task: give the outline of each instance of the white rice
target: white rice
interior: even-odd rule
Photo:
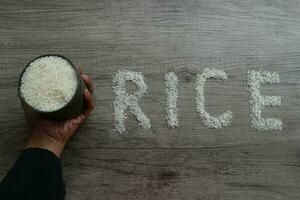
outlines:
[[[125,121],[127,116],[126,111],[127,110],[134,115],[139,122],[139,125],[146,129],[150,129],[151,125],[149,118],[143,112],[139,105],[139,102],[142,97],[147,91],[147,85],[145,84],[144,77],[141,72],[136,72],[124,70],[125,71],[119,71],[113,78],[113,88],[115,95],[115,99],[113,103],[115,112],[115,130],[120,133],[126,132]],[[125,85],[127,81],[130,81],[137,85],[138,90],[134,94],[130,94],[126,93]]]
[[[165,80],[166,90],[165,90],[167,97],[167,107],[166,109],[168,126],[171,128],[179,127],[178,126],[178,113],[179,109],[177,107],[178,91],[177,87],[178,83],[178,78],[174,72],[170,72],[166,74],[165,75]]]
[[[281,106],[281,96],[262,96],[260,91],[261,89],[261,84],[265,84],[267,83],[271,84],[276,83],[280,83],[279,75],[277,72],[261,71],[256,71],[252,70],[248,72],[247,78],[248,86],[248,90],[250,93],[249,103],[250,105],[250,109],[251,127],[255,128],[262,131],[273,130],[282,130],[282,120],[279,118],[262,118],[262,111],[264,107],[269,106]]]
[[[47,56],[36,59],[31,63],[26,69],[21,79],[21,85],[20,90],[21,94],[27,103],[34,108],[41,111],[46,112],[56,111],[66,105],[72,98],[76,90],[77,84],[76,72],[69,62],[61,57],[57,56]]]
[[[212,78],[218,79],[227,80],[227,74],[223,71],[225,70],[214,69],[216,68],[208,69],[210,68],[205,68],[202,74],[197,74],[196,76],[195,89],[195,97],[196,109],[201,118],[202,118],[205,125],[210,128],[216,128],[214,129],[230,126],[232,117],[233,117],[233,113],[229,110],[222,114],[218,116],[211,116],[205,109],[204,87],[205,87],[206,80]]]

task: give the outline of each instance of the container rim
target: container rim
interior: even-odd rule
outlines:
[[[61,111],[65,107],[70,103],[76,94],[76,92],[81,85],[81,81],[78,80],[81,79],[78,71],[76,67],[72,62],[71,60],[64,56],[59,54],[43,54],[31,60],[23,69],[19,77],[18,84],[18,95],[22,102],[28,105],[34,111],[43,114],[47,114]],[[76,73],[76,89],[71,99],[62,107],[56,110],[48,111],[50,112],[40,110],[36,108],[29,104],[28,103],[22,95],[21,89],[22,79],[23,76],[26,70],[29,66],[31,63],[40,58],[45,57],[51,57],[49,56],[58,57],[59,57],[67,61]]]

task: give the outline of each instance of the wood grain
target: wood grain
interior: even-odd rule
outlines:
[[[300,114],[300,80],[300,2],[296,0],[281,1],[277,0],[216,0],[208,1],[192,0],[172,1],[150,0],[146,1],[132,0],[71,0],[36,1],[32,0],[1,0],[0,5],[0,130],[0,176],[3,177],[11,166],[25,143],[28,131],[17,95],[16,85],[18,77],[23,67],[32,59],[42,54],[56,53],[65,55],[79,65],[93,78],[96,89],[95,97],[96,108],[93,114],[68,145],[64,153],[62,160],[67,189],[67,200],[130,199],[208,199],[230,200],[235,199],[287,199],[294,200],[300,198]],[[139,71],[145,75],[148,91],[142,100],[141,106],[151,121],[152,125],[151,129],[146,131],[140,128],[134,118],[130,117],[126,122],[128,134],[120,135],[113,130],[113,104],[114,96],[111,86],[112,76],[120,69]],[[281,117],[283,121],[283,131],[260,132],[250,127],[248,96],[246,88],[246,73],[251,69],[277,71],[283,83],[270,86],[263,86],[263,95],[282,95],[282,106],[277,108],[268,108],[264,110],[264,116]],[[206,67],[212,67],[224,69],[228,75],[229,81],[209,81],[206,86],[206,109],[214,115],[229,109],[234,113],[232,127],[216,130],[206,128],[196,112],[194,101],[194,77]],[[164,74],[173,70],[179,78],[179,127],[175,129],[168,129],[165,116],[166,97],[164,93]]]

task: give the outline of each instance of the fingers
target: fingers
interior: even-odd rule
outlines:
[[[95,105],[94,106],[94,101],[92,95],[94,92],[94,86],[92,80],[88,75],[84,74],[81,67],[77,66],[78,72],[79,70],[80,75],[84,82],[87,88],[87,89],[84,90],[84,97],[86,105],[86,107],[82,115],[80,115],[76,118],[77,122],[78,122],[82,123],[90,114],[93,110]]]
[[[93,83],[91,79],[88,75],[84,74],[82,68],[80,66],[76,66],[77,69],[80,75],[87,87],[91,94],[95,93],[94,92],[94,87]]]
[[[80,114],[80,115],[75,118],[74,118],[70,120],[72,124],[73,128],[77,129],[80,125],[81,124],[83,123],[86,118],[84,114]]]
[[[81,67],[80,66],[76,66],[76,68],[81,76],[82,73],[83,75],[83,71]]]
[[[88,89],[85,89],[84,93],[85,105],[85,109],[83,113],[76,117],[68,120],[72,128],[76,130],[85,120],[91,113],[93,111],[94,107],[94,101],[92,96]]]
[[[84,74],[81,74],[81,77],[85,83],[87,87],[87,88],[92,95],[94,92],[94,87],[93,83],[91,79],[88,75]]]
[[[93,110],[94,108],[95,107],[93,98],[89,90],[87,89],[85,89],[84,94],[84,96],[86,104],[86,108],[84,112],[83,113],[85,117],[88,117]]]

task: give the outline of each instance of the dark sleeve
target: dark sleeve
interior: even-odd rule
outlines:
[[[23,200],[60,200],[64,199],[65,193],[65,189],[62,176],[62,172],[61,165],[60,161],[55,154],[47,150],[38,148],[31,148],[23,151],[19,156],[17,160],[6,176],[0,184],[0,199],[11,200],[16,200],[14,199]]]

